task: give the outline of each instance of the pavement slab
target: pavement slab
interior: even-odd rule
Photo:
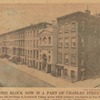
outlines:
[[[51,86],[58,87],[74,88],[95,88],[100,87],[100,78],[94,79],[90,79],[82,81],[80,81],[73,83],[64,79],[52,76],[51,74],[41,71],[40,70],[28,67],[25,65],[17,65],[11,62],[6,59],[0,59],[2,61],[9,65],[18,69],[32,76],[37,78],[38,79],[43,81],[51,85]]]

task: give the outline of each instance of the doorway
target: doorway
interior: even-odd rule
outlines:
[[[46,70],[46,68],[47,58],[46,54],[43,54],[43,59],[42,68],[45,72]]]
[[[57,68],[57,76],[60,77],[61,77],[61,69],[59,68]]]
[[[48,65],[48,73],[51,73],[51,65]]]
[[[81,71],[81,80],[84,80],[85,78],[85,71],[83,71],[85,70]]]

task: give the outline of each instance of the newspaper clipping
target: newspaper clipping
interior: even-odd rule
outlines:
[[[39,0],[35,1],[35,0],[31,1],[25,0],[11,2],[13,1],[8,0],[8,2],[4,2],[0,3],[0,62],[0,100],[100,100],[100,4],[98,0],[92,1],[86,1],[82,2],[82,0],[75,2],[75,0],[70,0],[66,1],[64,0],[60,1],[44,0],[40,2]]]

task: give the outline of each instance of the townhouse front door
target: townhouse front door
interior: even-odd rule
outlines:
[[[42,67],[45,72],[46,70],[46,68],[47,58],[46,54],[43,54],[43,62]]]

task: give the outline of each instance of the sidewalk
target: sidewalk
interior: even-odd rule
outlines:
[[[79,87],[82,88],[89,87],[87,88],[92,88],[97,86],[100,85],[100,78],[96,79],[91,79],[77,82],[73,83],[70,82],[66,80],[60,78],[54,77],[51,75],[42,71],[40,71],[36,69],[27,67],[26,65],[17,65],[11,62],[4,58],[2,59],[0,59],[1,61],[7,64],[20,70],[24,72],[37,78],[50,84],[54,86],[55,87],[64,87],[71,88],[69,87],[74,88],[78,87],[79,89]]]

